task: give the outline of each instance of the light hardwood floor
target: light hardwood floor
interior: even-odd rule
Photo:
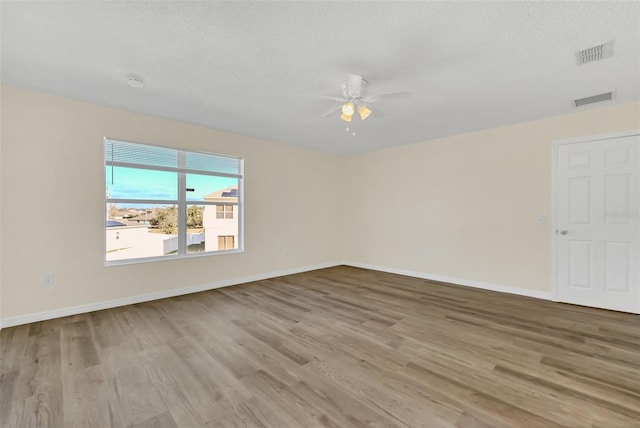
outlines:
[[[342,266],[211,291],[4,329],[0,334],[2,348],[0,422],[1,427],[83,427],[102,426],[125,427],[439,427],[640,427],[640,316],[561,304]]]

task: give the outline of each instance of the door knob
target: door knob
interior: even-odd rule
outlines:
[[[563,230],[561,231],[560,232],[561,235],[566,235],[568,234],[568,230]]]

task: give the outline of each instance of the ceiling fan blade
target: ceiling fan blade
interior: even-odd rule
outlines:
[[[401,92],[396,92],[380,94],[372,95],[367,96],[363,98],[363,101],[369,103],[373,103],[388,99],[403,98],[409,97],[411,92],[403,91]]]
[[[346,100],[344,98],[336,96],[332,96],[316,94],[302,94],[303,96],[323,100],[339,102],[343,102],[343,104]]]
[[[327,117],[331,115],[337,111],[341,109],[342,105],[339,105],[335,107],[323,114],[322,117]]]

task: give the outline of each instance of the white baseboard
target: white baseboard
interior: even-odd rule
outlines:
[[[552,292],[547,292],[520,288],[471,280],[457,278],[438,275],[420,272],[375,265],[357,262],[343,261],[344,265],[361,268],[414,277],[441,282],[449,283],[499,292],[512,294],[530,297],[547,300],[552,300]]]
[[[0,322],[0,328],[4,328],[62,317],[133,304],[183,295],[261,280],[337,266],[343,263],[339,261],[335,261],[313,265],[294,268],[230,279],[223,280],[192,286],[161,291],[152,293],[92,303],[24,315],[1,319]]]
[[[100,310],[183,295],[261,280],[343,265],[403,275],[418,278],[466,286],[505,293],[513,294],[547,300],[552,300],[552,293],[481,282],[420,272],[349,261],[336,261],[294,268],[242,277],[223,280],[192,286],[161,291],[157,292],[110,300],[46,311],[8,318],[0,319],[0,329],[20,325]]]

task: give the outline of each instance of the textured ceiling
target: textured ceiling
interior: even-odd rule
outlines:
[[[631,2],[355,2],[5,2],[1,2],[1,79],[8,84],[329,152],[344,154],[372,150],[573,112],[573,99],[615,90],[614,104],[640,99],[640,4]],[[327,118],[320,117],[336,104],[309,95],[316,94],[339,96],[346,73],[357,73],[369,80],[367,94],[409,90],[411,98],[388,100],[375,105],[373,114],[364,122],[354,118],[349,133],[337,113]],[[614,56],[598,62],[577,67],[574,52],[613,39]],[[126,77],[131,73],[143,77],[145,89],[129,88]]]

